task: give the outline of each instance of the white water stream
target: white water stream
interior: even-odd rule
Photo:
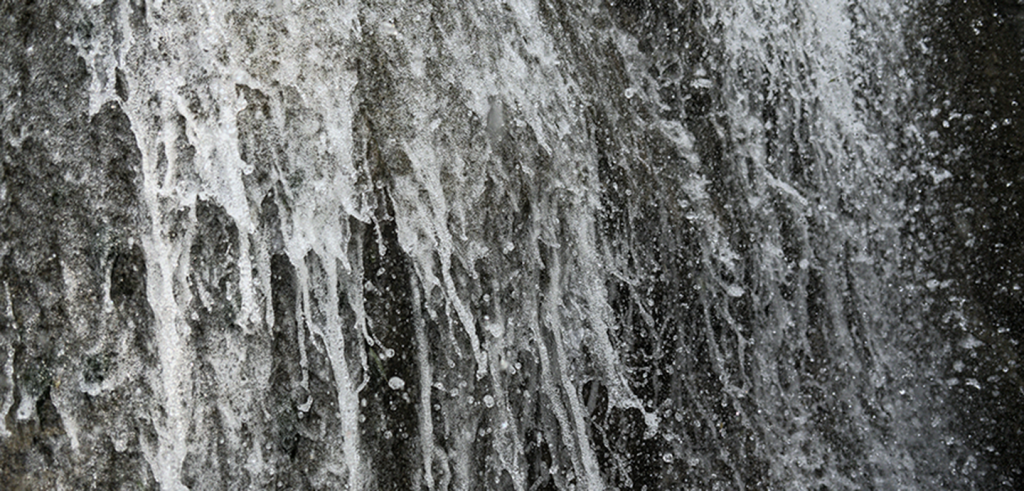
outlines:
[[[89,430],[143,455],[138,480],[165,489],[867,489],[931,489],[951,483],[948,419],[933,399],[932,360],[909,351],[907,332],[923,328],[905,267],[903,166],[892,142],[902,137],[915,82],[907,76],[902,28],[914,5],[898,1],[777,1],[561,2],[520,0],[444,2],[255,0],[83,2],[76,14],[86,29],[66,39],[87,65],[90,115],[114,104],[125,114],[138,149],[140,228],[132,234],[144,260],[144,297],[153,316],[133,328],[151,333],[152,357],[129,355],[93,392],[112,395],[119,384],[144,381],[119,410],[132,429]],[[54,391],[55,404],[71,440],[86,422]]]

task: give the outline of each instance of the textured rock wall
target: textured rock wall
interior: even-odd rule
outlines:
[[[476,2],[186,2],[180,1],[5,2],[0,17],[0,382],[0,484],[13,489],[727,489],[986,488],[1019,483],[1018,342],[1014,159],[1020,158],[1015,4],[951,3],[916,25],[916,6],[898,2]],[[949,95],[962,83],[994,97]],[[974,42],[956,36],[976,29]]]

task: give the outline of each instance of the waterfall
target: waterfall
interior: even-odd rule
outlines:
[[[1021,431],[989,449],[956,403],[966,390],[1002,388],[987,405],[1003,407],[1022,397],[1015,333],[982,326],[978,304],[949,272],[949,245],[971,227],[943,226],[952,166],[936,101],[942,73],[931,64],[936,26],[917,19],[927,6],[904,0],[699,0],[647,1],[475,0],[440,2],[317,0],[176,1],[166,0],[58,0],[6,4],[0,32],[9,33],[0,70],[0,281],[0,479],[15,489],[580,489],[984,489],[1021,482]],[[985,365],[997,379],[967,374]]]

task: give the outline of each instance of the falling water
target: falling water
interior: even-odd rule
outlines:
[[[2,61],[3,230],[0,305],[0,477],[16,489],[619,489],[938,489],[1019,483],[1020,469],[993,468],[959,425],[946,373],[958,350],[984,345],[975,335],[946,330],[968,307],[927,308],[954,287],[934,277],[931,239],[909,231],[922,215],[916,200],[925,175],[935,187],[949,174],[929,163],[924,84],[913,1],[592,1],[473,0],[444,2],[82,0],[5,6],[2,32],[15,33]]]

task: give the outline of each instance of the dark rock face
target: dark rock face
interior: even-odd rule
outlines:
[[[6,2],[0,10],[0,345],[0,483],[4,489],[677,489],[1014,488],[1022,481],[1021,360],[1022,262],[1018,225],[1022,190],[1021,7],[1015,2],[951,2],[922,16],[896,2],[716,5],[712,2],[469,2],[463,5],[366,2],[327,6],[314,2],[244,2],[211,6],[113,0],[101,2]]]
[[[0,180],[0,273],[4,288],[0,319],[0,345],[3,353],[0,400],[6,430],[0,446],[0,479],[8,489],[141,488],[153,485],[151,473],[137,444],[140,434],[153,431],[152,424],[140,417],[140,401],[151,393],[144,374],[153,368],[152,315],[145,291],[146,265],[136,237],[143,223],[138,193],[141,183],[139,152],[127,118],[117,103],[105,104],[96,114],[89,115],[87,93],[89,76],[84,62],[64,40],[76,26],[62,6],[5,4],[2,18],[4,37],[2,99],[2,176]]]
[[[1024,8],[1017,2],[967,2],[949,2],[925,14],[919,26],[921,49],[927,49],[922,69],[927,96],[923,98],[922,125],[930,129],[928,150],[921,157],[945,171],[943,180],[921,185],[921,217],[914,233],[928,234],[929,249],[935,253],[928,267],[943,277],[956,280],[950,295],[960,304],[960,314],[950,319],[948,307],[937,307],[935,312],[946,314],[936,323],[943,326],[955,353],[946,369],[949,377],[983,382],[983,391],[966,384],[953,387],[950,401],[959,413],[960,433],[968,436],[983,451],[982,470],[994,484],[1019,483],[1024,473],[1019,456],[1024,454],[1024,417],[1018,409],[1024,402],[1024,381],[1019,374],[1024,350],[1021,322],[1024,309],[1024,250],[1021,233],[1021,217],[1024,212],[1024,174],[1020,165],[1024,158],[1024,82]],[[968,332],[982,344],[976,349],[965,349],[962,341]]]

